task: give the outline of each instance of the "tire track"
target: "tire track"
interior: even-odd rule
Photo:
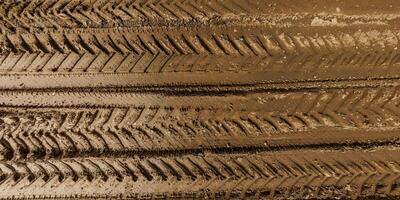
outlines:
[[[0,199],[272,199],[388,198],[400,196],[400,134],[399,45],[400,3],[395,0],[371,0],[360,2],[356,0],[131,0],[29,0],[23,1],[5,0],[0,5],[0,192]]]
[[[161,25],[166,26],[174,24],[178,24],[192,23],[198,21],[206,21],[211,18],[220,17],[227,15],[237,15],[241,14],[254,15],[258,15],[262,13],[261,11],[254,12],[255,5],[246,0],[236,1],[225,1],[221,4],[215,0],[207,2],[199,1],[173,0],[174,1],[160,0],[154,1],[128,0],[108,1],[98,0],[94,1],[84,0],[76,1],[64,0],[60,1],[44,0],[37,1],[31,0],[22,2],[8,1],[2,4],[0,13],[3,13],[4,26],[12,30],[20,27],[30,31],[35,28],[51,28],[55,29],[66,28],[77,28],[81,27],[90,28],[98,27],[99,28],[121,26],[141,26],[146,25],[150,26]],[[265,4],[261,1],[255,2]]]
[[[212,0],[208,1],[166,0],[149,1],[135,0],[126,0],[108,1],[98,0],[94,1],[86,0],[73,1],[67,0],[56,1],[52,0],[39,0],[15,1],[7,0],[1,5],[0,10],[2,21],[0,27],[3,31],[16,32],[20,31],[39,32],[44,29],[51,29],[58,30],[64,28],[72,29],[75,28],[89,28],[122,27],[165,26],[165,27],[206,23],[210,24],[214,21],[218,21],[222,19],[235,19],[253,21],[258,18],[263,17],[267,17],[271,18],[274,16],[287,17],[288,14],[297,16],[308,15],[314,16],[318,14],[346,14],[354,17],[358,15],[364,16],[372,13],[364,11],[378,8],[382,18],[391,18],[388,16],[397,14],[398,3],[395,1],[382,5],[379,1],[374,1],[366,3],[349,0],[340,2],[322,1],[311,3],[324,5],[317,10],[313,7],[307,5],[309,1],[299,0],[295,3],[287,1],[243,0]],[[292,18],[287,24],[297,20]],[[356,3],[358,7],[348,6]],[[251,16],[254,20],[248,20]]]
[[[5,45],[2,52],[0,68],[3,73],[52,73],[56,72],[101,73],[151,73],[195,71],[261,71],[292,70],[298,68],[305,70],[311,70],[323,67],[340,67],[345,69],[351,66],[357,68],[379,66],[385,69],[398,62],[398,33],[392,29],[372,29],[368,27],[356,27],[352,30],[336,28],[327,28],[330,32],[320,33],[319,28],[309,32],[309,28],[268,28],[264,26],[253,26],[246,28],[238,26],[229,26],[225,27],[208,27],[192,29],[183,28],[171,30],[138,31],[131,29],[125,29],[105,31],[97,31],[95,35],[90,31],[79,31],[24,34],[0,35],[0,41]],[[284,69],[287,64],[290,68]]]
[[[110,93],[106,95],[99,93],[87,93],[79,99],[73,96],[81,93],[47,93],[43,92],[15,94],[15,92],[3,93],[2,101],[5,106],[13,105],[18,107],[2,107],[0,139],[3,159],[17,159],[51,157],[73,157],[79,155],[96,155],[107,154],[112,155],[135,154],[140,152],[165,153],[205,150],[232,149],[252,147],[266,149],[305,148],[324,144],[343,145],[371,145],[398,141],[399,137],[397,128],[400,122],[399,111],[399,91],[395,86],[386,88],[334,89],[323,91],[248,94],[243,96],[191,96],[166,96],[129,94]],[[124,107],[115,107],[115,105],[106,105],[106,100],[113,102],[115,97]],[[30,100],[24,103],[15,99]],[[68,98],[77,101],[68,103]],[[199,102],[196,107],[191,102]],[[90,102],[95,103],[89,109]],[[125,107],[130,102],[131,107]],[[88,100],[83,103],[81,99]]]
[[[400,166],[396,158],[400,155],[398,150],[381,149],[371,152],[364,152],[348,150],[343,152],[333,151],[326,152],[312,151],[303,152],[291,151],[279,153],[242,154],[222,155],[213,154],[172,157],[128,158],[110,158],[106,157],[51,160],[41,160],[29,162],[0,162],[1,173],[0,180],[0,188],[7,190],[6,196],[13,194],[14,198],[27,198],[36,196],[57,198],[66,197],[93,197],[145,198],[146,196],[166,198],[172,195],[176,198],[202,197],[217,198],[242,198],[246,197],[286,199],[288,198],[301,199],[305,197],[315,197],[350,196],[354,198],[358,197],[398,195],[399,170]],[[102,183],[98,187],[95,183]]]
[[[189,31],[177,30],[166,32],[141,33],[125,31],[92,34],[88,33],[40,33],[29,36],[20,34],[4,37],[4,50],[0,57],[0,72],[4,88],[75,87],[130,87],[140,85],[207,85],[296,82],[389,79],[399,78],[398,34],[392,30],[358,29],[350,31],[332,29],[327,33],[319,33],[318,28],[314,32],[285,29],[273,34],[261,27],[254,27],[242,30],[231,27],[218,29],[212,34],[209,28]],[[54,82],[54,86],[36,80],[41,78]],[[93,80],[85,80],[86,76]],[[217,74],[214,78],[210,73]]]

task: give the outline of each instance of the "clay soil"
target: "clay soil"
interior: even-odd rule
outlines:
[[[0,5],[0,199],[274,199],[400,199],[400,1],[395,0],[37,0],[4,0]]]

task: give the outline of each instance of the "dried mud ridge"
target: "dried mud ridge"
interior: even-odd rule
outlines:
[[[5,0],[0,6],[0,199],[277,199],[395,199],[400,197],[400,17],[400,2],[393,0],[337,0],[111,0],[29,0],[23,1]]]

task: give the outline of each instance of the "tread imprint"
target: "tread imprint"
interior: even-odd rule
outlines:
[[[357,70],[361,67],[373,70],[396,72],[399,60],[398,51],[398,32],[390,30],[372,30],[344,31],[333,30],[328,33],[321,34],[315,33],[292,33],[285,31],[276,34],[272,34],[260,27],[245,29],[233,27],[220,29],[213,33],[206,29],[204,34],[197,34],[198,30],[155,31],[148,33],[138,33],[130,29],[93,34],[78,32],[65,33],[59,32],[53,33],[19,34],[0,36],[4,48],[0,57],[0,72],[5,73],[52,73],[56,72],[65,73],[72,72],[83,73],[87,72],[118,73],[198,72],[205,71],[234,71],[238,72],[265,71],[275,72],[281,70],[309,72],[320,69],[329,70],[333,73],[339,70],[351,71]]]
[[[73,189],[80,191],[90,190],[91,184],[86,184],[97,182],[102,183],[104,190],[93,190],[85,195],[104,195],[110,191],[110,195],[117,195],[143,197],[148,195],[153,196],[165,197],[172,194],[190,196],[190,195],[232,198],[255,197],[283,198],[320,197],[320,195],[325,197],[350,195],[354,197],[376,195],[399,195],[399,164],[396,158],[400,155],[398,150],[377,150],[372,152],[349,151],[339,152],[332,151],[328,152],[315,151],[303,152],[264,153],[248,155],[242,154],[220,155],[216,154],[142,158],[109,158],[105,157],[65,159],[57,160],[41,160],[29,162],[0,162],[1,175],[0,180],[0,188],[7,189],[8,193],[18,193],[23,192],[28,197],[35,194],[35,188],[41,187],[42,196],[58,194],[58,195],[73,196]],[[112,186],[113,190],[105,189]],[[65,189],[68,184],[71,188]],[[164,187],[158,187],[160,183]]]
[[[269,102],[278,106],[271,110],[264,109],[258,110],[245,109],[235,106],[233,110],[218,108],[210,108],[187,106],[177,106],[182,104],[178,99],[175,105],[161,105],[130,107],[90,108],[71,108],[31,107],[21,109],[2,107],[0,119],[0,143],[3,148],[1,152],[3,159],[39,158],[57,156],[72,156],[80,154],[99,155],[103,153],[120,155],[129,152],[172,150],[191,150],[201,148],[225,148],[251,146],[264,148],[268,147],[294,145],[312,145],[324,143],[375,142],[391,141],[395,143],[399,138],[396,133],[397,128],[400,122],[398,102],[399,93],[397,88],[376,89],[335,90],[324,92],[302,93],[290,93],[285,96],[278,95],[255,97],[261,102],[264,98],[274,100]],[[333,131],[346,129],[342,136],[338,134],[333,138]]]

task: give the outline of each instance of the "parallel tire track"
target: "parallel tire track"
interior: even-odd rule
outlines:
[[[14,198],[26,198],[35,196],[56,198],[69,197],[100,197],[105,196],[123,198],[141,198],[151,197],[164,199],[168,197],[181,198],[248,198],[252,197],[261,198],[288,199],[286,198],[302,199],[308,197],[324,198],[337,197],[388,196],[398,195],[400,191],[399,185],[400,167],[398,160],[400,153],[397,149],[390,150],[380,149],[370,152],[364,152],[348,150],[343,152],[333,151],[326,152],[316,151],[299,151],[277,153],[241,154],[220,155],[216,154],[142,158],[110,158],[106,157],[51,160],[41,160],[29,162],[0,162],[0,189],[7,191],[6,197],[12,194]],[[0,197],[5,197],[3,192]]]
[[[0,199],[260,199],[310,199],[400,197],[400,29],[400,2],[392,0],[205,0],[4,0],[0,5]]]

